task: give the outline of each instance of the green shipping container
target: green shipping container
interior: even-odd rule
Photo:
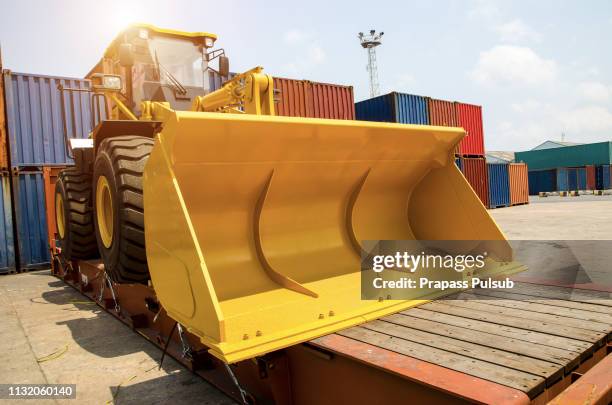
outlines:
[[[516,162],[522,162],[528,165],[529,170],[537,170],[550,169],[558,167],[575,167],[591,165],[608,165],[612,164],[612,142],[600,142],[595,143],[546,149],[521,152],[516,152],[515,157]]]

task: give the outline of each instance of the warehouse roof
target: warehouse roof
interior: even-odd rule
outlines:
[[[544,142],[531,149],[532,150],[538,150],[554,148],[563,147],[569,146],[582,145],[582,143],[559,141],[548,140]]]
[[[508,151],[486,151],[485,155],[487,163],[509,163],[514,162],[515,157],[514,152]]]

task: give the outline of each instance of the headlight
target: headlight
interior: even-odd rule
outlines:
[[[205,37],[205,46],[208,48],[212,47],[214,44],[214,39],[212,38],[207,37],[206,39]]]
[[[119,76],[109,75],[104,75],[103,78],[102,82],[102,86],[106,89],[113,90],[121,90],[122,88],[121,78]]]

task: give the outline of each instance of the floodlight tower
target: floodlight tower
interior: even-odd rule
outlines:
[[[379,93],[379,86],[377,70],[376,53],[375,48],[380,45],[384,32],[376,33],[376,30],[370,30],[368,35],[361,32],[358,35],[362,47],[368,50],[368,64],[366,68],[369,73],[370,87],[370,97],[376,97]]]

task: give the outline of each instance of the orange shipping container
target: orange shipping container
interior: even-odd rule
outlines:
[[[278,101],[275,106],[277,115],[284,116],[319,118],[351,120],[355,119],[354,98],[352,86],[345,86],[333,84],[321,83],[313,82],[305,80],[298,80],[274,77],[274,86],[277,93],[276,97]]]
[[[526,164],[522,163],[511,163],[508,168],[509,172],[510,196],[510,201],[511,205],[525,204],[529,202],[528,168]]]
[[[428,105],[429,121],[430,125],[454,127],[458,127],[457,119],[456,110],[453,102],[446,101],[434,99],[428,98]]]
[[[463,174],[470,184],[473,189],[476,193],[485,207],[489,207],[489,198],[487,169],[486,160],[483,158],[461,158],[461,165]]]
[[[586,167],[587,179],[587,190],[595,190],[596,188],[596,173],[595,166],[593,165],[587,165]]]

